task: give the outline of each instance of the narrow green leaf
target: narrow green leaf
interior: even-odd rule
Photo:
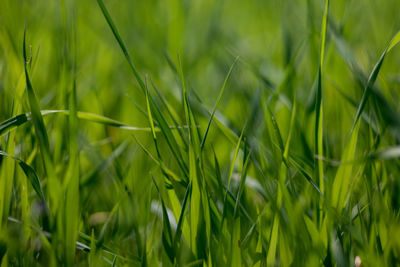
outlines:
[[[268,266],[273,266],[275,262],[276,252],[278,240],[279,223],[279,219],[277,215],[275,215],[274,218],[272,227],[270,235],[269,246],[267,256],[267,262]]]
[[[139,84],[141,89],[142,89],[143,93],[145,93],[145,85],[136,68],[126,47],[120,35],[118,30],[115,25],[107,9],[104,4],[103,0],[97,0],[97,2],[112,32],[120,47],[133,72],[136,79]]]
[[[148,118],[150,124],[153,137],[154,141],[155,140],[157,139],[155,130],[154,125],[153,119],[152,117],[151,110],[149,102],[149,98],[148,95],[149,93],[147,89],[147,85],[146,88],[146,103]]]
[[[137,127],[129,125],[107,117],[91,113],[85,112],[77,111],[76,115],[78,119],[84,120],[109,126],[116,127],[124,130],[133,131],[138,131],[151,132],[151,128],[147,127]],[[18,115],[0,123],[0,136],[4,135],[13,129],[24,124],[25,123],[32,120],[31,113],[27,113]],[[70,116],[70,110],[42,110],[41,112],[42,116],[46,116],[52,114],[60,114]],[[168,126],[165,122],[163,130],[167,129],[171,130],[175,130],[178,128],[175,126]],[[161,132],[160,128],[155,127],[154,130],[156,132]],[[178,126],[182,129],[184,127]]]
[[[182,159],[177,143],[159,109],[155,104],[153,99],[149,95],[149,103],[152,109],[153,115],[155,119],[158,123],[163,134],[166,138],[168,144],[173,154],[186,177],[187,173],[187,167]],[[146,88],[145,84],[139,74],[127,49],[107,9],[104,4],[103,0],[97,0],[98,4],[120,47],[142,91],[145,95]]]
[[[186,209],[187,203],[187,201],[191,192],[191,183],[189,183],[187,187],[186,191],[182,204],[181,212],[179,218],[175,235],[174,240],[174,246],[175,250],[178,246],[178,243],[180,240],[184,223]]]
[[[76,83],[74,79],[69,101],[70,105],[69,128],[69,162],[66,177],[64,181],[66,189],[65,214],[65,234],[66,250],[65,252],[67,265],[75,265],[75,254],[76,241],[78,236],[79,218],[80,211],[79,206],[79,185],[80,181],[79,176],[79,158],[78,135],[77,99],[76,98]]]
[[[239,58],[240,57],[236,57],[235,60],[231,66],[227,75],[225,79],[219,94],[216,102],[212,111],[210,118],[208,122],[207,127],[202,140],[200,148],[202,152],[202,150],[203,150],[208,133],[209,129],[214,117],[216,110],[224,91],[228,81],[231,75],[233,69],[235,65]]]
[[[245,187],[245,184],[247,176],[248,165],[251,154],[251,152],[249,152],[246,157],[246,158],[242,167],[242,171],[241,176],[239,187],[237,194],[236,201],[234,209],[234,218],[236,218],[239,205],[240,205],[240,200]]]
[[[329,0],[326,0],[325,5],[323,17],[322,27],[321,34],[321,43],[320,60],[320,64],[321,68],[322,68],[324,60],[325,47],[326,39],[327,26],[328,16]]]
[[[177,182],[180,183],[184,183],[186,186],[185,180],[181,178],[166,166],[165,165],[163,162],[161,162],[152,155],[145,147],[136,137],[135,135],[132,135],[135,140],[146,154],[158,165],[162,168],[162,170]]]
[[[400,41],[400,30],[399,33],[398,31],[394,37],[393,37],[388,46],[387,51],[386,53],[390,52],[390,50],[394,48]]]
[[[297,109],[297,107],[295,99],[294,102],[291,114],[290,124],[289,131],[285,146],[283,154],[283,157],[284,161],[287,161],[289,157],[289,150],[291,142],[292,135],[294,128]]]
[[[60,192],[60,183],[57,179],[51,157],[48,138],[46,129],[44,124],[43,119],[37,99],[30,80],[27,68],[26,43],[26,26],[24,31],[23,48],[23,52],[24,66],[26,82],[26,86],[33,124],[35,129],[36,136],[40,147],[41,153],[42,158],[48,179],[48,184],[47,188],[50,198],[53,212],[57,211],[59,200],[58,196]]]
[[[152,81],[152,85],[156,92],[158,97],[161,101],[162,104],[166,109],[175,126],[178,130],[179,135],[181,138],[182,143],[183,143],[185,147],[186,149],[188,145],[186,139],[186,138],[183,132],[184,129],[178,125],[181,125],[177,122],[180,121],[179,117],[177,112],[169,102],[168,104],[168,102],[154,83]]]
[[[163,223],[162,240],[164,247],[171,262],[172,263],[174,263],[175,254],[171,227],[167,212],[161,193],[155,180],[153,176],[152,178],[155,185],[161,201],[163,217]]]
[[[315,112],[316,110],[315,119],[315,154],[318,155],[323,156],[323,114],[322,91],[322,78],[324,58],[326,38],[327,26],[328,14],[329,4],[329,0],[326,0],[325,5],[321,33],[320,63],[318,71],[317,85],[316,96],[316,101]],[[318,179],[318,185],[323,195],[324,193],[324,168],[322,160],[317,159],[316,162],[317,163],[316,170],[316,176]]]
[[[111,154],[110,156],[109,156],[96,166],[93,170],[89,172],[84,176],[80,179],[80,186],[85,186],[90,184],[95,181],[99,174],[104,170],[119,156],[123,153],[128,146],[129,143],[128,140],[119,145]]]
[[[342,164],[337,171],[333,182],[332,189],[332,197],[331,201],[333,206],[338,208],[340,211],[345,205],[345,199],[350,190],[350,186],[354,178],[354,170],[356,166],[353,164]],[[350,139],[343,152],[341,160],[343,162],[354,159],[357,144],[359,127],[360,123],[358,122],[355,127],[351,134]]]
[[[31,184],[37,195],[43,202],[47,211],[47,205],[40,181],[34,169],[29,165],[20,159],[16,157],[10,155],[2,151],[0,151],[0,155],[8,157],[14,159],[19,165],[25,174]]]
[[[97,249],[102,247],[105,241],[106,236],[106,232],[109,228],[111,222],[116,215],[117,212],[120,205],[119,200],[114,206],[110,213],[109,214],[107,219],[103,225],[102,227],[99,235],[97,241],[95,239],[96,249]],[[94,238],[94,237],[95,236],[91,237]]]
[[[233,231],[231,241],[231,254],[232,252],[231,266],[235,267],[239,267],[243,266],[242,263],[242,255],[240,245],[240,217],[238,217],[234,219],[233,227]]]
[[[360,103],[358,107],[356,115],[353,123],[352,130],[353,131],[364,109],[373,86],[376,80],[384,60],[387,53],[397,45],[400,41],[400,32],[398,32],[391,41],[387,47],[384,51],[370,74],[366,85],[364,89],[363,95]]]
[[[236,145],[235,151],[234,152],[228,177],[228,181],[225,192],[224,197],[223,206],[223,210],[221,223],[221,227],[222,227],[226,214],[226,202],[229,189],[231,180],[235,165],[238,154],[239,153],[240,145],[242,141],[245,129],[246,129],[246,125],[245,125],[242,130],[242,132]]]
[[[197,242],[199,233],[199,229],[201,222],[202,211],[201,202],[202,204],[201,197],[201,189],[199,178],[197,174],[197,167],[194,149],[193,150],[193,145],[189,144],[189,167],[190,173],[189,177],[192,184],[191,196],[190,209],[190,219],[191,241],[191,248],[196,257],[198,254],[198,249]]]

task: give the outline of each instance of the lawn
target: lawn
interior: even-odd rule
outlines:
[[[400,266],[400,46],[399,0],[365,1],[211,0],[134,0],[76,0],[44,1],[0,0],[0,266],[362,266]]]

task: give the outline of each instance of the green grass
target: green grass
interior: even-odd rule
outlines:
[[[353,266],[357,255],[365,266],[400,266],[400,96],[399,58],[400,24],[397,13],[400,4],[397,0],[377,1],[240,1],[143,1],[84,0],[80,1],[26,1],[2,0],[0,4],[0,266],[324,266]]]

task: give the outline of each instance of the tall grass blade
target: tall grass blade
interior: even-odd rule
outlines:
[[[205,142],[207,137],[210,126],[214,117],[215,112],[218,105],[222,96],[228,81],[230,77],[234,67],[239,58],[237,57],[236,56],[235,60],[231,66],[225,79],[219,94],[216,102],[213,109],[209,120],[207,126],[206,130],[202,139],[200,147],[201,151],[204,149]]]
[[[163,220],[163,226],[162,239],[163,245],[168,256],[172,264],[173,262],[174,264],[175,253],[173,241],[172,232],[170,223],[165,205],[160,191],[156,182],[152,176],[152,178],[158,192],[160,199],[162,208]]]
[[[137,70],[125,45],[120,35],[118,30],[115,25],[107,9],[104,4],[103,0],[97,0],[97,2],[108,24],[124,55],[129,64],[130,67],[133,72],[135,77],[143,92],[144,94],[145,92],[145,85]]]
[[[360,103],[358,107],[356,115],[353,123],[352,130],[353,131],[364,109],[373,86],[376,80],[384,60],[387,53],[397,45],[400,41],[400,32],[398,32],[393,38],[380,57],[378,61],[375,65],[373,69],[368,78],[368,80],[364,89],[363,95]]]
[[[68,168],[64,183],[66,188],[65,215],[65,235],[66,249],[65,253],[66,257],[66,262],[71,265],[75,264],[75,251],[76,241],[78,236],[79,218],[80,211],[79,206],[79,186],[80,182],[79,163],[78,130],[77,104],[76,95],[76,82],[74,81],[70,95],[69,104],[70,102],[69,131],[69,152],[70,156]]]
[[[48,206],[45,197],[40,181],[34,169],[29,165],[25,162],[18,158],[10,155],[2,151],[0,151],[0,155],[11,158],[17,162],[23,171],[27,178],[31,184],[35,192],[39,198],[43,203],[45,207],[45,210],[48,210]]]
[[[323,114],[322,91],[322,78],[325,49],[326,38],[327,26],[328,14],[329,4],[329,0],[326,0],[325,5],[323,18],[322,22],[321,37],[320,63],[318,71],[317,85],[316,98],[316,104],[315,111],[316,109],[315,122],[315,154],[318,155],[323,156]],[[317,160],[317,174],[319,187],[323,195],[324,193],[324,168],[322,160]]]
[[[58,196],[60,192],[60,184],[57,179],[53,163],[51,158],[48,138],[47,133],[36,97],[35,93],[32,87],[27,68],[26,43],[26,26],[24,31],[23,46],[23,54],[26,85],[31,112],[33,125],[34,125],[36,136],[40,147],[42,158],[45,168],[47,174],[48,182],[47,190],[50,197],[51,210],[55,213],[58,207],[59,201]]]

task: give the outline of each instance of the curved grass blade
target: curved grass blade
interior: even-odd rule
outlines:
[[[319,194],[323,197],[323,195],[317,184],[314,182],[312,178],[306,171],[297,161],[292,158],[289,158],[289,161],[292,166],[308,181]]]
[[[121,144],[112,152],[110,156],[109,156],[103,161],[99,164],[90,172],[86,175],[80,179],[80,186],[86,186],[92,183],[93,183],[100,173],[104,170],[119,156],[124,152],[130,142],[126,141]]]
[[[116,127],[124,130],[133,131],[138,131],[151,132],[151,127],[135,127],[113,119],[107,117],[92,113],[77,111],[76,115],[78,119],[84,120],[109,126]],[[27,122],[32,120],[31,113],[26,113],[24,114],[20,114],[4,121],[0,123],[0,136],[4,135],[15,128],[22,125]],[[52,114],[60,114],[70,116],[70,110],[42,110],[41,113],[42,116],[46,116]],[[165,124],[162,129],[167,128],[171,131],[179,128],[174,126],[169,126]],[[161,129],[156,127],[153,129],[157,132],[161,132]],[[186,126],[178,126],[181,128],[186,128]]]
[[[340,210],[345,206],[345,198],[349,191],[349,187],[354,179],[354,170],[356,166],[355,164],[345,164],[340,166],[338,170],[337,170],[335,178],[332,187],[332,205]],[[341,161],[345,162],[353,159],[356,151],[359,130],[360,126],[359,120],[352,133],[349,141],[344,150]]]
[[[283,154],[284,149],[284,145],[282,137],[280,132],[279,127],[277,123],[275,118],[270,109],[264,101],[262,104],[265,114],[266,112],[269,116],[270,122],[271,122],[274,133],[275,138],[279,148]],[[266,123],[269,124],[269,121]],[[267,119],[266,117],[265,119]]]
[[[30,120],[30,117],[27,116],[27,114],[20,114],[0,123],[0,136],[1,136],[12,130],[12,129],[21,125]]]
[[[374,110],[378,113],[383,113],[379,120],[375,122],[371,122],[371,120],[365,118],[368,117],[365,110],[361,113],[360,117],[363,117],[367,123],[371,124],[375,124],[373,127],[378,126],[377,124],[382,125],[384,129],[387,125],[392,125],[395,127],[400,127],[400,117],[396,111],[396,109],[384,96],[377,86],[372,86],[369,91],[374,103]],[[337,51],[346,64],[352,72],[358,84],[361,90],[363,94],[369,77],[364,73],[362,69],[357,63],[357,61],[351,51],[349,44],[345,40],[343,36],[334,23],[334,22],[331,18],[329,21],[332,31]],[[391,50],[397,42],[398,35],[393,39],[390,46]],[[397,140],[400,140],[400,134],[396,131],[391,130],[392,134],[396,136]],[[354,104],[355,107],[358,108],[358,104]]]
[[[325,47],[326,39],[327,25],[329,4],[329,0],[326,0],[325,5],[323,18],[322,22],[321,37],[320,60],[320,63],[318,71],[318,75],[316,97],[316,103],[315,128],[315,154],[322,156],[323,154],[323,115],[322,92],[322,71],[324,60]],[[323,163],[321,160],[317,160],[317,168],[316,172],[318,179],[319,187],[322,193],[324,193],[324,178]]]
[[[185,195],[182,203],[181,214],[180,214],[178,222],[177,227],[175,234],[173,245],[174,249],[177,250],[178,244],[178,243],[180,240],[182,234],[182,230],[184,223],[186,209],[187,203],[187,201],[191,192],[191,183],[189,183],[187,187]]]
[[[296,115],[297,109],[296,101],[294,99],[294,102],[291,117],[289,131],[285,146],[283,153],[283,160],[286,162],[288,160],[289,156],[289,150],[291,142],[293,130],[294,128]]]
[[[103,246],[105,239],[105,235],[109,225],[114,217],[115,217],[119,207],[119,202],[117,202],[114,206],[109,215],[101,230],[97,241],[95,240],[93,235],[92,238],[96,245],[96,249],[100,248]]]
[[[312,178],[301,165],[298,161],[300,159],[296,159],[293,154],[289,154],[287,155],[289,160],[286,159],[286,164],[290,163],[313,187],[323,198],[323,195],[317,184],[314,182]],[[279,147],[281,153],[285,153],[285,148],[284,146],[282,137],[280,133],[279,127],[277,123],[275,118],[268,107],[265,105],[263,105],[264,110],[270,115],[270,117],[275,135],[275,137],[278,143],[278,147]]]
[[[158,97],[161,101],[161,103],[166,109],[169,116],[173,122],[175,126],[175,127],[179,128],[178,132],[180,137],[182,142],[187,150],[188,145],[185,137],[181,127],[179,127],[178,120],[179,122],[179,117],[176,111],[168,102],[162,94],[156,85],[152,82],[152,85]]]
[[[132,135],[135,140],[146,154],[158,165],[163,169],[163,173],[164,172],[167,174],[177,182],[186,186],[186,184],[185,180],[181,178],[166,166],[165,165],[165,164],[154,157],[145,147],[136,137],[135,135]]]
[[[78,133],[77,99],[76,84],[76,28],[74,24],[72,31],[74,33],[72,37],[73,40],[71,46],[73,60],[72,73],[73,76],[72,81],[72,87],[69,93],[69,102],[70,116],[68,117],[69,145],[69,159],[67,173],[64,181],[65,195],[65,215],[64,219],[65,237],[64,236],[65,244],[65,253],[67,265],[74,265],[75,261],[76,249],[75,249],[78,236],[80,212],[79,204],[80,200],[79,183],[80,183],[79,156]]]
[[[0,194],[2,197],[0,200],[0,229],[4,228],[3,227],[3,223],[5,223],[10,211],[10,205],[12,202],[13,188],[15,173],[15,161],[9,158],[7,159],[0,157]],[[15,133],[10,133],[4,143],[4,152],[8,154],[14,154],[16,146],[15,139]],[[22,216],[25,219],[29,217],[29,213],[28,194],[27,190],[21,190],[21,206],[26,207],[23,211]],[[11,109],[13,114],[15,112],[14,101]],[[21,182],[26,185],[26,181]],[[0,140],[0,147],[2,142]],[[0,252],[0,258],[2,257]],[[27,235],[29,235],[27,230]]]
[[[239,58],[240,57],[236,57],[233,63],[230,68],[228,73],[225,79],[222,87],[219,94],[216,102],[212,111],[210,118],[208,122],[207,127],[202,140],[201,142],[200,149],[202,151],[204,147],[205,143],[208,133],[210,126],[213,120],[216,109],[219,103],[224,91],[228,81],[230,77],[234,67]]]
[[[240,200],[244,190],[247,176],[247,172],[249,164],[248,165],[251,154],[251,152],[250,151],[247,155],[242,168],[242,172],[241,176],[240,183],[236,198],[236,202],[234,208],[234,217],[235,219],[238,215],[238,208],[240,204]]]
[[[158,155],[159,153],[159,152],[156,139],[157,139],[155,129],[153,120],[150,106],[149,101],[149,96],[148,98],[149,93],[146,85],[146,93],[145,91],[146,99],[146,103],[148,119],[151,127],[151,130],[154,142],[155,142],[157,150]]]
[[[131,68],[137,81],[139,83],[141,90],[142,88],[143,93],[145,93],[145,84],[139,74],[135,66],[127,49],[109,13],[102,0],[97,0],[97,2],[107,22],[113,33],[113,34],[117,41],[121,49]]]
[[[176,149],[179,147],[174,137],[171,132],[167,123],[161,113],[159,109],[154,102],[150,95],[149,97],[149,102],[155,119],[158,123],[161,130],[166,139],[169,146],[172,152],[183,172],[187,177],[188,170],[183,160],[179,149]],[[119,45],[125,57],[128,62],[133,73],[136,79],[139,84],[141,89],[144,94],[146,93],[146,86],[139,74],[125,45],[107,9],[104,4],[103,0],[97,0],[99,6]]]
[[[324,59],[325,46],[326,40],[327,24],[328,18],[329,0],[326,0],[325,5],[323,17],[321,34],[321,42],[320,61],[320,65],[322,69]]]
[[[43,119],[37,99],[30,80],[27,68],[26,43],[26,25],[25,27],[23,41],[23,52],[24,66],[26,82],[26,86],[28,94],[29,105],[30,105],[32,121],[34,126],[40,149],[44,165],[48,179],[48,191],[50,198],[52,206],[52,210],[57,211],[59,199],[58,196],[60,192],[60,184],[56,176],[50,153],[49,142],[46,130]]]
[[[147,115],[149,123],[151,127],[151,130],[154,144],[156,149],[157,155],[157,161],[159,162],[158,166],[159,164],[161,171],[163,174],[167,179],[166,184],[170,183],[169,178],[170,180],[170,175],[164,167],[165,166],[162,160],[157,140],[157,136],[155,130],[154,123],[151,110],[149,99],[149,94],[147,86],[147,80],[146,83],[146,99]]]
[[[279,217],[276,215],[275,214],[272,227],[270,235],[270,240],[267,255],[267,262],[268,266],[273,266],[275,262],[276,252],[278,240],[279,226]]]
[[[126,258],[126,257],[119,254],[109,247],[103,243],[102,245],[101,243],[101,248],[103,251],[103,252],[107,253],[124,261],[131,262],[140,263],[140,258],[136,257],[130,258]],[[79,238],[90,244],[92,242],[92,238],[94,244],[99,243],[93,236],[93,238],[90,236],[82,232],[79,232]],[[90,247],[87,246],[89,245],[84,244],[86,250],[90,251]]]
[[[226,202],[229,189],[231,180],[235,165],[236,160],[244,134],[246,127],[246,125],[245,125],[242,130],[242,132],[236,145],[235,151],[234,152],[228,177],[228,181],[225,192],[224,196],[223,205],[223,209],[221,223],[220,227],[222,227],[226,214]]]
[[[384,60],[387,53],[397,45],[400,41],[400,30],[393,38],[382,54],[378,61],[371,72],[364,90],[362,98],[357,110],[356,116],[354,121],[353,124],[351,132],[353,132],[354,129],[364,109],[371,91],[374,84],[377,78],[379,72]]]
[[[45,206],[46,212],[48,211],[48,207],[42,188],[40,181],[34,169],[29,165],[25,162],[18,158],[10,155],[2,151],[0,151],[0,155],[8,157],[14,159],[19,165],[30,182],[34,190]]]
[[[163,221],[162,242],[164,247],[171,262],[174,263],[175,253],[172,235],[172,232],[170,223],[167,211],[161,193],[157,184],[153,176],[152,175],[152,179],[156,187],[159,196],[161,201],[162,207]]]

